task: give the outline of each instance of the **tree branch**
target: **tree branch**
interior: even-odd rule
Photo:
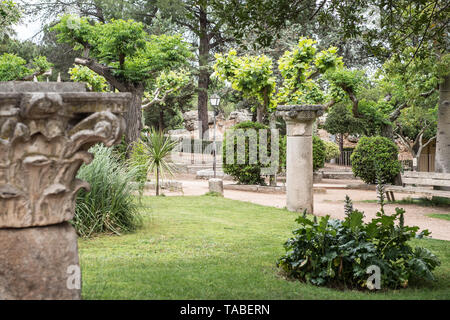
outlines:
[[[163,103],[166,99],[169,94],[175,90],[173,88],[168,90],[165,92],[163,97],[161,98],[159,98],[159,93],[160,95],[161,88],[157,88],[153,94],[153,96],[152,100],[147,99],[147,98],[143,100],[142,105],[142,110],[145,110],[154,105],[159,103]]]
[[[392,123],[393,122],[400,116],[402,110],[408,107],[409,106],[405,103],[403,103],[394,110],[389,116],[389,119]]]
[[[111,72],[109,67],[103,65],[91,59],[86,59],[76,58],[75,60],[75,64],[77,64],[85,66],[89,68],[89,69],[102,76],[114,87],[118,89],[119,91],[124,92],[128,91],[128,89],[126,85],[121,81],[116,78]]]

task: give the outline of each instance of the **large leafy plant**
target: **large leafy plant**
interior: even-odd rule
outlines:
[[[368,224],[363,221],[364,213],[354,209],[350,199],[346,197],[345,208],[346,216],[344,220],[330,219],[329,215],[318,221],[315,216],[313,221],[307,217],[305,213],[296,220],[301,226],[293,232],[294,236],[285,243],[286,254],[279,259],[277,264],[288,276],[317,285],[323,285],[356,288],[367,288],[367,267],[374,265],[378,266],[381,271],[381,288],[393,288],[406,287],[412,278],[434,280],[432,272],[440,263],[439,259],[426,248],[419,247],[413,248],[408,241],[415,237],[421,238],[430,234],[427,230],[418,233],[418,227],[409,227],[404,225],[404,209],[396,208],[395,213],[391,215],[385,213],[383,203],[383,186],[379,190],[381,209]]]

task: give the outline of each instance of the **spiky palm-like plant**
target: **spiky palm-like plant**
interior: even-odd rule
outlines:
[[[150,131],[149,135],[144,138],[143,141],[145,148],[145,154],[147,155],[148,159],[145,165],[147,169],[147,173],[152,172],[156,179],[156,195],[159,196],[160,182],[160,178],[168,174],[172,176],[176,170],[176,166],[171,162],[170,162],[168,158],[170,154],[177,145],[178,143],[177,141],[173,141],[169,136],[165,136],[163,132],[152,128]]]

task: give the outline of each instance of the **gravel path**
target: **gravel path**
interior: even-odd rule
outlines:
[[[347,193],[352,200],[355,208],[364,212],[366,217],[365,220],[369,220],[374,217],[379,208],[378,203],[372,203],[360,202],[364,200],[376,200],[377,196],[375,191],[360,190],[352,189],[327,189],[327,193],[316,193],[314,196],[314,211],[316,215],[321,216],[329,215],[333,218],[344,218],[344,205],[343,201]],[[431,207],[403,204],[386,204],[385,211],[389,213],[395,212],[395,207],[402,207],[406,210],[405,217],[405,224],[411,226],[416,225],[423,229],[428,229],[431,233],[432,238],[446,240],[450,240],[450,221],[428,217],[426,214],[435,213],[450,213],[450,208],[440,207]],[[285,208],[286,198],[286,194],[264,193],[251,192],[232,190],[224,190],[224,196],[231,199],[251,202],[257,204],[281,208]],[[166,196],[184,195],[202,195],[208,192],[208,181],[191,179],[187,176],[182,176],[175,179],[183,184],[183,193],[163,191]],[[401,199],[412,195],[397,193],[395,199]],[[344,184],[349,181],[339,180],[335,180],[334,184]],[[230,184],[230,181],[224,181],[225,184]],[[419,197],[419,195],[413,195],[413,197]],[[182,181],[178,178],[184,178]]]

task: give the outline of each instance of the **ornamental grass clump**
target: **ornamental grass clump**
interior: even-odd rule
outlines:
[[[124,165],[114,156],[112,148],[107,148],[101,145],[96,145],[89,150],[94,154],[94,160],[88,165],[84,165],[80,168],[77,178],[87,181],[90,185],[90,191],[81,190],[78,194],[77,199],[75,215],[72,223],[80,236],[85,237],[89,237],[97,234],[106,233],[118,235],[136,230],[142,223],[139,211],[139,205],[134,194],[137,190],[137,184],[134,182],[137,175],[137,171]]]
[[[395,213],[391,215],[386,214],[383,207],[383,197],[379,197],[381,204],[381,209],[369,223],[363,223],[364,213],[354,209],[348,195],[345,202],[345,212],[346,216],[344,220],[331,219],[327,216],[321,219],[312,221],[307,217],[305,213],[295,220],[301,225],[298,229],[293,231],[294,236],[285,243],[286,254],[279,259],[277,264],[288,277],[311,283],[320,286],[329,286],[343,288],[355,288],[364,289],[368,288],[368,279],[370,275],[366,272],[370,266],[376,266],[380,268],[381,274],[380,281],[382,289],[390,288],[394,289],[407,287],[411,280],[416,279],[435,280],[432,272],[440,263],[439,259],[426,248],[418,247],[412,248],[408,241],[414,238],[421,238],[430,234],[427,230],[418,233],[418,226],[410,227],[404,225],[404,209],[396,208]]]

